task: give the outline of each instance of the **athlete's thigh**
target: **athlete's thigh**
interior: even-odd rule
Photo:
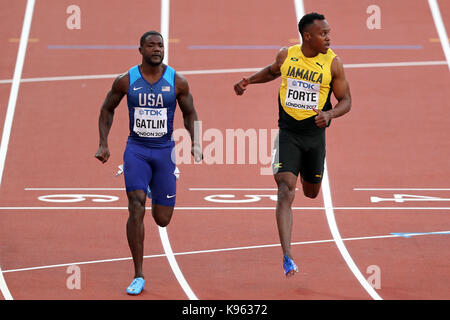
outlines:
[[[306,137],[305,142],[305,149],[302,155],[302,160],[300,172],[302,179],[310,184],[316,184],[320,186],[322,180],[324,169],[324,162],[326,153],[325,138],[325,133],[322,134]]]
[[[302,154],[301,153],[301,149],[298,144],[292,132],[282,129],[280,129],[274,145],[272,164],[274,174],[285,172],[290,172],[297,176],[298,176],[300,170]]]
[[[176,199],[176,180],[175,171],[176,167],[171,156],[172,148],[166,148],[156,149],[156,148],[152,150],[152,158],[151,162],[152,170],[152,178],[150,183],[150,187],[152,191],[152,203],[172,207],[175,205]]]
[[[142,146],[135,144],[131,143],[127,143],[123,158],[124,164],[124,175],[126,190],[128,192],[135,190],[142,190],[147,193],[147,187],[152,178],[152,170],[148,161],[148,149]]]

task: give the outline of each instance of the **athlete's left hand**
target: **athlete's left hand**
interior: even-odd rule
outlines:
[[[98,150],[95,155],[95,157],[103,163],[107,162],[110,156],[109,148],[101,145],[102,146],[99,146]]]
[[[203,156],[201,147],[198,143],[194,143],[192,146],[191,151],[192,156],[194,157],[194,161],[197,162],[201,162],[199,161],[203,160]]]
[[[317,115],[315,118],[315,122],[318,127],[322,128],[326,127],[331,119],[331,115],[328,112],[319,110],[314,108],[313,107],[313,111],[317,113]]]

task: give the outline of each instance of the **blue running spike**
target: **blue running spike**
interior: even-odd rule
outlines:
[[[127,293],[131,295],[137,295],[141,293],[144,288],[145,284],[145,282],[144,278],[140,277],[133,279],[132,283],[130,285],[126,290]]]
[[[152,193],[149,185],[147,188],[147,197],[150,199],[152,199]]]
[[[294,273],[298,272],[298,268],[296,264],[295,264],[293,260],[286,255],[285,255],[283,259],[283,266],[285,275],[287,276],[289,272],[290,272],[293,270],[296,272]]]

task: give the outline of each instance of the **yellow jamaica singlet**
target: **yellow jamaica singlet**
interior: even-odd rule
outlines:
[[[324,110],[325,111],[331,109],[330,97],[331,95],[331,64],[336,54],[329,48],[326,54],[319,53],[317,56],[310,58],[304,56],[301,50],[301,44],[289,47],[287,56],[281,67],[281,71],[282,81],[279,93],[279,127],[293,130],[310,128],[314,127],[312,121],[302,121],[318,115],[312,109]]]

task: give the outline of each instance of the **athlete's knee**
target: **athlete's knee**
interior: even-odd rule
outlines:
[[[278,202],[292,202],[294,198],[295,194],[295,185],[289,184],[290,183],[284,181],[280,181],[278,184],[278,193],[277,191],[278,198]]]
[[[155,221],[157,225],[161,227],[165,227],[170,223],[172,216],[171,214],[166,214],[168,215],[155,215],[153,216]]]
[[[313,199],[315,199],[318,195],[320,191],[320,188],[321,184],[319,183],[315,184],[309,183],[303,180],[302,182],[303,188],[303,192],[306,197]]]
[[[290,172],[283,172],[275,175],[275,180],[277,184],[278,188],[277,197],[278,195],[278,205],[291,205],[294,199],[296,186],[297,176]]]
[[[161,227],[165,227],[170,223],[171,217],[155,217],[154,219],[157,225]]]
[[[137,222],[141,222],[143,220],[145,213],[145,202],[138,198],[130,198],[128,202],[129,218]]]
[[[312,199],[318,198],[317,197],[319,193],[319,191],[311,190],[303,190],[305,196]]]
[[[166,207],[162,208],[154,205],[152,209],[152,215],[154,219],[156,224],[161,227],[165,227],[170,223],[172,216],[173,212],[173,208],[171,207]]]

